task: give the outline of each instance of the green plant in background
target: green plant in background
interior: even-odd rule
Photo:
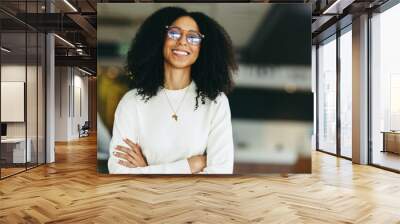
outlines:
[[[102,67],[99,70],[97,84],[98,90],[98,112],[100,117],[104,123],[108,131],[111,133],[113,125],[114,117],[114,113],[119,102],[122,97],[129,89],[129,77],[126,73],[125,75],[120,68],[112,66]]]

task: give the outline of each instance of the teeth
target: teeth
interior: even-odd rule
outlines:
[[[187,55],[190,53],[183,51],[177,50],[173,50],[174,53],[180,55]]]

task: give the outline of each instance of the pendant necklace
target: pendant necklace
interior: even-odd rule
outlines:
[[[182,98],[176,110],[174,108],[172,105],[170,100],[164,88],[164,91],[163,91],[167,99],[168,103],[170,107],[173,112],[172,116],[170,117],[173,119],[177,122],[178,121],[178,117],[177,113],[179,110],[182,104],[187,92],[188,92],[189,87],[190,89],[190,83],[186,90],[183,97]]]

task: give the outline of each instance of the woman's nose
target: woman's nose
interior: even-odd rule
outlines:
[[[187,39],[185,34],[182,34],[180,38],[178,39],[178,43],[182,45],[187,45],[188,44],[186,39]]]

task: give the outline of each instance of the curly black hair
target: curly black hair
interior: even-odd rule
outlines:
[[[137,89],[137,93],[146,101],[157,94],[158,90],[163,87],[164,81],[164,60],[162,52],[165,38],[165,27],[172,24],[177,19],[184,16],[188,16],[194,19],[198,26],[201,33],[205,35],[205,39],[201,43],[199,56],[191,69],[191,77],[197,87],[197,94],[195,108],[198,109],[198,101],[200,97],[202,104],[205,104],[205,99],[207,98],[214,101],[221,92],[227,94],[233,89],[233,80],[232,75],[237,70],[237,66],[234,54],[232,42],[225,29],[214,20],[203,13],[199,12],[190,12],[178,7],[166,7],[157,11],[147,18],[139,29],[131,44],[127,57],[127,63],[126,68],[131,77],[130,88]]]

